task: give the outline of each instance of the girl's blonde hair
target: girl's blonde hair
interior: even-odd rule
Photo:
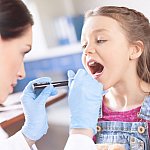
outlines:
[[[100,7],[93,9],[95,10],[90,10],[85,13],[85,20],[90,17],[95,16],[104,16],[112,18],[116,20],[120,25],[123,29],[124,32],[127,37],[128,40],[131,44],[135,42],[140,40],[141,41],[144,43],[144,49],[142,54],[139,58],[137,64],[137,73],[140,78],[140,79],[149,84],[150,84],[150,27],[149,20],[141,13],[133,9],[125,8],[127,7],[108,6],[103,6],[105,7]]]

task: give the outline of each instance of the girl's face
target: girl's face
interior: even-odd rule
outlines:
[[[14,39],[8,40],[3,40],[0,36],[0,103],[4,102],[9,94],[13,92],[13,89],[16,84],[18,79],[22,79],[25,77],[25,73],[23,61],[24,55],[31,50],[32,38],[32,27],[30,26],[24,33],[22,36]]]
[[[129,60],[130,48],[131,47],[128,42],[123,31],[123,30],[117,21],[111,18],[103,16],[93,16],[95,17],[90,17],[86,20],[82,31],[81,42],[83,49],[82,61],[85,68],[88,72],[90,74],[97,80],[103,84],[105,90],[111,87],[121,81],[127,77],[127,72],[129,75],[129,70],[128,70],[130,62]]]

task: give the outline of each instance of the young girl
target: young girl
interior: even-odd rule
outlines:
[[[150,29],[149,20],[141,13],[134,10],[123,7],[107,6],[106,7],[98,8],[88,11],[85,16],[85,21],[82,32],[81,42],[83,49],[83,55],[82,59],[84,67],[91,76],[103,85],[103,90],[107,90],[107,92],[100,103],[99,117],[97,127],[97,133],[95,137],[95,141],[100,149],[104,148],[108,149],[115,144],[121,148],[128,150],[150,150]],[[69,79],[72,80],[70,84],[70,90],[69,101],[73,101],[72,95],[77,96],[77,92],[80,91],[80,95],[78,94],[80,102],[88,96],[92,99],[92,93],[93,95],[93,101],[97,101],[97,97],[91,92],[87,92],[91,82],[89,82],[88,86],[83,82],[87,76],[81,78],[81,70],[72,78],[69,74]],[[71,130],[75,128],[79,128],[81,127],[71,123]],[[92,127],[84,125],[80,128],[90,128]],[[80,80],[81,84],[77,84],[77,80]],[[82,111],[80,113],[81,116]]]

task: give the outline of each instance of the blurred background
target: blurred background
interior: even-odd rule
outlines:
[[[125,6],[136,9],[142,12],[150,19],[150,10],[149,8],[150,4],[149,0],[111,0],[24,0],[33,15],[35,23],[33,27],[33,47],[31,52],[25,56],[25,60],[26,78],[18,83],[13,93],[21,92],[29,81],[39,77],[47,76],[51,77],[53,81],[59,81],[67,79],[67,70],[71,69],[75,71],[80,68],[82,68],[81,57],[82,52],[80,44],[80,40],[81,32],[84,20],[84,12],[90,9],[92,9],[98,6],[110,5]],[[69,112],[67,102],[67,97],[47,108],[48,115],[50,127],[48,133],[44,138],[37,142],[38,150],[62,150],[64,146],[68,136],[69,130]],[[7,130],[10,134],[13,133],[8,131],[18,127],[19,123],[11,127]]]

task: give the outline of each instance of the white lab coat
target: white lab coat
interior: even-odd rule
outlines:
[[[64,149],[65,150],[97,150],[96,146],[92,140],[92,139],[87,136],[79,134],[73,134],[69,136],[68,140]],[[20,131],[18,132],[14,135],[7,139],[1,140],[0,143],[0,149],[3,150],[37,150],[36,146],[34,144],[32,148],[29,147],[24,137]]]
[[[18,132],[14,135],[7,139],[0,140],[0,150],[37,150],[36,146],[34,144],[32,148],[30,148],[24,137],[20,131]]]
[[[64,149],[65,150],[97,150],[96,146],[92,139],[89,137],[85,135],[77,134],[73,134],[69,136],[68,140]]]

